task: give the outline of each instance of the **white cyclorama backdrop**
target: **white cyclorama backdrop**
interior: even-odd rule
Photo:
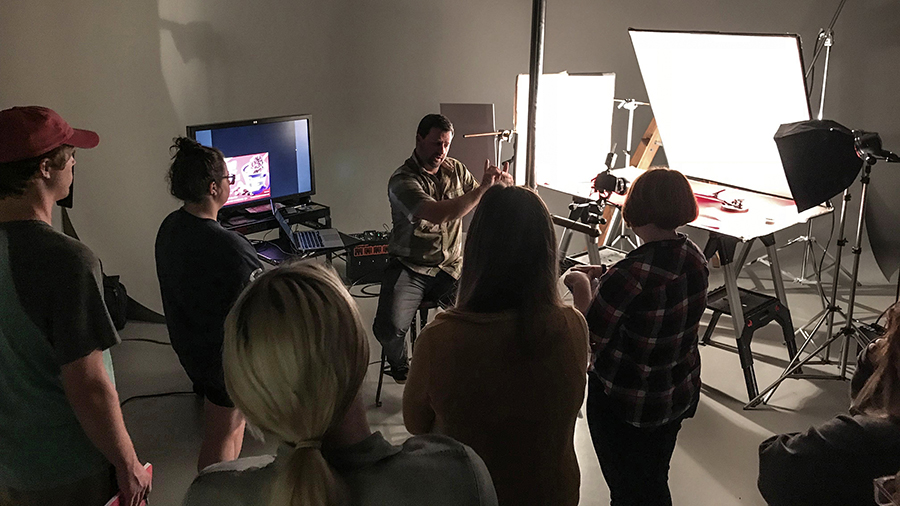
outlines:
[[[611,144],[615,86],[615,73],[577,75],[564,73],[546,74],[540,78],[538,94],[535,155],[535,181],[537,185],[572,195],[590,197],[593,179],[605,168],[604,163]],[[529,88],[529,74],[522,74],[517,77],[515,99],[514,128],[518,135],[516,155],[516,182],[521,185],[525,183]]]
[[[799,39],[796,35],[766,35],[628,30],[670,167],[692,177],[788,198],[792,198],[773,136],[781,124],[810,119]]]

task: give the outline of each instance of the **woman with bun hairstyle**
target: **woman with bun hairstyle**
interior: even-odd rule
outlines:
[[[198,459],[198,471],[215,462],[237,459],[241,451],[244,432],[244,421],[225,389],[221,358],[225,316],[254,272],[262,269],[254,249],[245,237],[222,227],[217,220],[217,213],[227,201],[234,176],[228,173],[222,153],[217,149],[204,146],[189,138],[181,137],[174,140],[172,161],[167,177],[172,195],[184,202],[181,207],[168,215],[160,226],[155,245],[156,265],[165,316],[171,342],[197,393],[205,398],[203,421],[203,439]]]
[[[360,389],[368,368],[369,355],[368,338],[354,301],[333,270],[318,263],[296,263],[266,272],[253,282],[242,295],[227,318],[224,349],[225,379],[230,394],[250,423],[283,443],[276,456],[245,458],[208,467],[192,484],[184,501],[185,506],[316,505],[496,505],[496,497],[486,467],[473,450],[445,436],[412,437],[400,446],[391,445],[380,433],[370,431]]]

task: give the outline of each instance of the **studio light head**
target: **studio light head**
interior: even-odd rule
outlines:
[[[798,211],[802,212],[822,203],[840,193],[853,183],[860,171],[863,162],[856,152],[856,139],[853,132],[838,123],[828,120],[809,120],[781,125],[776,132],[774,139],[778,149],[785,175]]]
[[[859,174],[864,161],[874,164],[877,159],[900,163],[900,156],[883,149],[880,136],[875,132],[852,131],[836,122],[829,120],[810,120],[781,125],[774,137],[790,189],[798,210],[801,212],[824,202],[840,193],[851,185]]]
[[[867,156],[871,156],[877,159],[885,160],[891,162],[900,163],[900,157],[892,152],[883,149],[881,139],[878,133],[855,130],[853,133],[855,137],[855,148],[858,155],[862,160]]]

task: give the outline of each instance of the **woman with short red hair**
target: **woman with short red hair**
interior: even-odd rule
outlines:
[[[693,416],[699,400],[700,382],[700,357],[698,349],[698,327],[705,308],[708,283],[706,259],[700,249],[676,229],[696,219],[698,207],[689,183],[680,172],[656,167],[636,178],[629,191],[623,209],[623,219],[644,243],[608,269],[598,265],[585,267],[568,273],[564,281],[573,293],[575,305],[586,316],[595,356],[588,381],[587,417],[595,450],[610,491],[612,504],[671,505],[671,498],[667,482],[669,465],[682,420]]]

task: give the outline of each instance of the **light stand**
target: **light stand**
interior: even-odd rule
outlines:
[[[472,138],[494,136],[496,159],[492,161],[497,167],[501,166],[500,160],[501,156],[501,142],[506,142],[512,145],[513,152],[512,156],[503,163],[510,163],[510,173],[515,176],[516,145],[517,133],[511,130],[503,130],[493,132],[470,134],[465,134],[463,138]]]
[[[851,250],[854,256],[854,266],[851,275],[851,290],[846,314],[837,304],[837,294],[842,250],[847,241],[844,237],[847,207],[851,197],[848,190],[844,191],[841,207],[836,256],[833,268],[835,281],[832,287],[831,299],[822,315],[804,341],[797,353],[776,381],[761,391],[759,395],[750,401],[745,407],[752,408],[761,403],[767,403],[779,385],[789,377],[797,379],[832,379],[845,380],[849,353],[849,338],[854,337],[860,346],[865,346],[868,342],[855,325],[852,318],[858,275],[859,259],[861,252],[862,222],[866,203],[867,189],[872,164],[867,159],[863,175],[860,180],[862,184],[860,214],[854,246]],[[833,342],[844,337],[841,346],[840,373],[836,375],[815,375],[794,373],[824,350],[830,347]],[[824,322],[827,322],[826,340],[801,361],[799,358],[813,340],[816,333]],[[834,333],[834,313],[840,313],[847,320],[845,325],[838,333]]]
[[[631,166],[632,151],[634,114],[636,109],[640,106],[648,106],[651,104],[644,102],[640,102],[633,99],[613,99],[617,104],[617,109],[623,109],[628,111],[628,123],[626,135],[626,149],[623,150],[624,155],[625,167]],[[612,220],[613,225],[618,225],[616,232],[617,236],[611,240],[608,239],[613,231],[609,230],[607,233],[607,239],[604,244],[614,247],[621,241],[626,241],[630,246],[632,250],[638,247],[632,239],[625,232],[625,225],[623,220]],[[615,152],[615,145],[611,151]],[[608,164],[609,169],[613,167]]]
[[[617,109],[624,109],[628,111],[628,123],[626,137],[626,149],[623,151],[625,156],[624,161],[626,167],[630,166],[632,151],[634,112],[640,106],[649,106],[649,103],[641,102],[631,99],[613,99],[617,104]]]
[[[808,221],[806,234],[795,238],[789,241],[783,246],[778,248],[779,251],[796,243],[804,243],[804,249],[800,275],[798,278],[786,270],[781,273],[796,283],[807,285],[812,283],[816,286],[823,303],[823,311],[800,329],[801,331],[806,328],[825,311],[824,291],[822,287],[818,272],[814,270],[815,279],[807,279],[807,269],[810,257],[815,254],[814,246],[818,246],[824,255],[835,260],[826,249],[819,244],[812,235],[812,222]],[[823,116],[831,49],[834,43],[834,33],[833,29],[846,1],[841,0],[828,27],[820,30],[817,39],[816,49],[809,67],[805,75],[805,80],[809,80],[815,69],[815,65],[823,50],[825,51],[825,56],[819,106],[817,118],[822,121]],[[750,263],[758,262],[769,266],[767,256],[762,256]],[[845,269],[837,271],[849,277],[850,273]]]
[[[812,233],[812,220],[808,220],[806,234],[796,237],[777,249],[779,251],[797,243],[803,243],[803,252],[800,276],[796,277],[788,271],[781,271],[783,275],[801,285],[815,285],[818,294],[823,308],[805,324],[798,328],[798,333],[807,338],[815,334],[821,324],[817,324],[811,332],[807,332],[808,328],[820,318],[829,314],[828,305],[821,278],[822,265],[815,267],[815,247],[820,248],[822,255],[822,264],[826,256],[839,266],[835,258],[828,252],[827,248],[818,243]],[[817,39],[816,48],[810,65],[805,74],[807,82],[813,75],[815,64],[824,49],[825,57],[817,120],[822,120],[823,116],[831,49],[834,44],[834,33],[833,29],[846,1],[841,0],[828,27],[820,30]],[[841,272],[849,278],[852,274],[845,268],[835,270],[835,276],[833,283],[837,285]],[[814,278],[807,278],[807,269],[811,257],[813,260]],[[757,262],[769,265],[768,255],[764,255],[752,261],[751,264]],[[861,286],[857,278],[853,282]],[[827,358],[830,354],[830,347],[826,353]],[[831,203],[827,200],[826,204],[831,208]],[[808,96],[813,92],[809,89]]]
[[[825,309],[825,314],[821,316],[795,355],[777,380],[763,390],[744,407],[749,408],[768,402],[777,387],[787,378],[806,379],[833,379],[846,380],[849,354],[850,338],[854,339],[860,348],[868,345],[868,338],[861,332],[853,318],[862,245],[863,222],[866,208],[871,169],[878,159],[900,163],[900,157],[882,149],[880,139],[876,133],[854,132],[856,154],[863,159],[864,167],[860,180],[861,184],[860,208],[854,245],[851,251],[853,255],[853,263],[850,277],[851,285],[846,312],[837,305],[837,296],[843,248],[847,241],[844,235],[848,204],[851,199],[848,186],[844,189],[840,215],[836,256],[833,268],[834,274],[831,298]],[[832,345],[836,340],[841,340],[841,351],[838,375],[815,375],[798,373],[799,369]],[[805,358],[800,358],[823,323],[827,324],[825,341],[821,344]],[[834,313],[840,313],[845,319],[845,324],[836,334],[834,330]],[[797,199],[799,206],[802,199]],[[821,189],[827,193],[829,189]]]

